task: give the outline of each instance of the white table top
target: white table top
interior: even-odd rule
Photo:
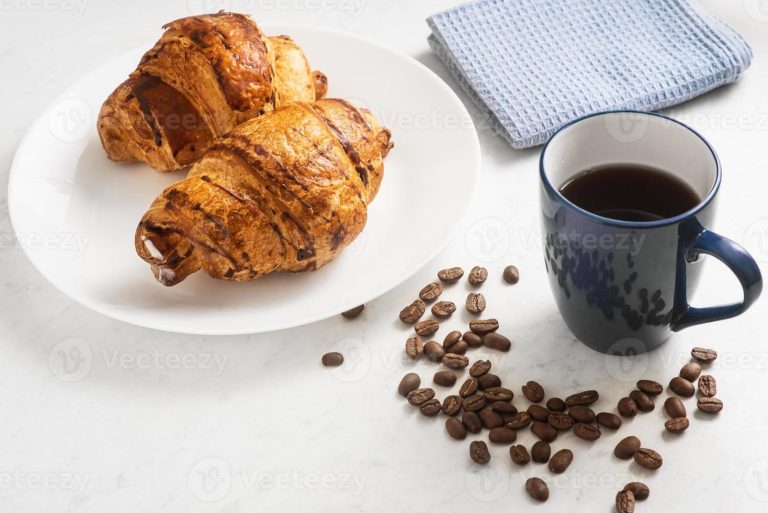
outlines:
[[[370,304],[356,322],[338,318],[274,334],[234,337],[181,336],[133,327],[93,313],[59,293],[36,272],[12,237],[5,191],[12,155],[27,126],[58,92],[92,68],[129,49],[156,41],[164,21],[222,7],[250,12],[260,21],[302,23],[358,33],[392,46],[428,65],[455,86],[427,46],[425,17],[457,1],[291,0],[152,2],[141,0],[121,3],[102,0],[0,1],[1,133],[0,275],[0,502],[3,511],[28,512],[347,511],[510,511],[533,504],[523,491],[524,478],[538,474],[550,484],[551,499],[536,511],[611,511],[616,491],[635,478],[649,483],[652,497],[637,511],[765,511],[768,506],[768,417],[764,389],[768,360],[764,331],[768,304],[764,299],[741,318],[682,331],[660,350],[619,364],[575,342],[558,316],[546,282],[538,231],[537,150],[513,151],[488,129],[472,105],[483,148],[483,176],[475,207],[448,248],[408,282]],[[514,469],[505,447],[492,447],[492,464],[479,470],[469,461],[467,445],[447,438],[441,418],[424,418],[394,392],[401,375],[415,369],[427,384],[437,367],[422,361],[414,365],[402,356],[407,330],[396,321],[396,314],[442,266],[486,264],[492,276],[482,289],[489,301],[488,314],[498,317],[514,344],[511,352],[502,356],[477,350],[471,357],[491,355],[497,371],[516,392],[527,379],[538,379],[551,393],[562,396],[579,389],[596,388],[603,392],[597,410],[611,410],[641,376],[667,382],[677,371],[693,345],[714,346],[721,355],[712,368],[726,409],[712,420],[696,413],[694,400],[687,401],[692,427],[679,439],[664,434],[661,401],[654,412],[640,416],[591,445],[567,433],[553,447],[572,447],[576,458],[567,472],[558,478],[536,463]],[[762,0],[707,1],[705,6],[744,35],[756,51],[753,64],[739,83],[669,111],[704,133],[719,152],[725,170],[716,230],[745,245],[768,271],[768,213],[765,196],[768,185],[768,8]],[[632,433],[664,456],[664,466],[654,474],[611,457],[615,441]],[[700,304],[720,303],[741,295],[734,278],[718,264],[710,264],[695,301]],[[348,361],[335,371],[320,366],[320,355],[341,346]],[[500,271],[509,262],[519,266],[522,278],[514,288],[501,284]],[[457,285],[446,296],[463,302],[464,285]],[[518,439],[530,447],[533,437],[528,432]]]

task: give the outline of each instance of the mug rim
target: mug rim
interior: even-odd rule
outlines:
[[[720,160],[713,147],[706,138],[697,131],[686,124],[671,117],[653,112],[621,109],[597,112],[580,117],[562,126],[550,137],[544,145],[539,158],[539,168],[541,182],[547,191],[555,196],[567,206],[578,213],[596,222],[607,225],[630,228],[650,228],[666,226],[676,224],[689,217],[694,215],[706,207],[714,198],[720,187],[722,173]],[[677,124],[686,129],[701,140],[709,150],[715,162],[715,178],[711,188],[705,197],[694,207],[673,217],[655,221],[629,221],[614,219],[598,215],[579,206],[567,199],[550,181],[544,167],[544,158],[550,144],[559,133],[580,122],[598,116],[604,116],[611,114],[635,114],[661,118]]]

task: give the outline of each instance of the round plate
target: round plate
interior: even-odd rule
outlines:
[[[453,91],[424,65],[391,49],[357,37],[308,27],[264,25],[266,34],[289,34],[302,46],[313,68],[321,70],[329,77],[329,97],[341,97],[371,110],[381,123],[391,129],[395,146],[386,159],[381,189],[370,208],[365,231],[331,263],[311,273],[271,275],[246,283],[217,280],[200,271],[170,289],[156,282],[148,265],[138,257],[133,247],[136,225],[154,198],[168,185],[183,178],[185,172],[159,173],[144,165],[120,165],[107,160],[94,126],[101,103],[136,65],[144,49],[132,51],[90,73],[63,93],[33,124],[17,150],[10,174],[9,208],[16,235],[33,263],[47,279],[71,298],[99,312],[130,323],[166,331],[200,334],[243,334],[276,330],[301,325],[326,318],[371,300],[392,289],[421,268],[446,245],[469,206],[480,174],[480,148],[471,118]]]

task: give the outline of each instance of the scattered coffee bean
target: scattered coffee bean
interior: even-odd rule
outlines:
[[[438,318],[443,319],[450,317],[455,311],[456,307],[454,303],[449,301],[439,301],[432,306],[431,311],[434,316]]]
[[[596,418],[595,412],[590,408],[586,406],[581,405],[577,405],[572,407],[568,410],[569,415],[578,423],[586,423],[588,424],[594,422]]]
[[[457,354],[453,353],[445,353],[442,358],[441,362],[447,367],[455,370],[462,369],[468,366],[469,362],[468,358],[464,355]]]
[[[629,436],[619,441],[614,450],[614,455],[618,458],[626,460],[631,459],[640,447],[641,443],[637,437],[633,436]]]
[[[519,272],[516,266],[510,265],[504,268],[503,275],[503,280],[510,284],[514,284],[518,283],[519,279]]]
[[[498,386],[499,387],[492,387],[484,389],[483,394],[486,400],[490,402],[497,401],[510,401],[514,398],[514,393],[510,390],[506,388]]]
[[[696,381],[700,375],[702,371],[701,365],[696,362],[691,362],[686,364],[682,367],[680,371],[679,376],[691,382]]]
[[[498,333],[488,333],[482,337],[483,345],[489,348],[505,352],[509,351],[511,347],[511,341],[506,337]]]
[[[524,396],[530,401],[534,403],[538,403],[544,399],[545,393],[543,387],[538,383],[534,381],[528,381],[527,384],[522,386],[522,391]]]
[[[467,343],[469,347],[474,347],[474,348],[482,346],[482,340],[481,336],[475,333],[468,331],[463,334],[462,339]]]
[[[475,412],[469,411],[465,411],[462,417],[461,421],[466,428],[466,430],[472,433],[479,433],[482,429],[482,423],[479,417]]]
[[[527,449],[524,445],[521,444],[517,445],[512,445],[509,450],[511,458],[514,463],[518,465],[523,465],[527,464],[530,460],[530,456]]]
[[[564,401],[558,397],[554,397],[547,400],[546,405],[547,408],[552,411],[565,411],[567,407]]]
[[[594,403],[599,399],[599,395],[597,391],[593,390],[587,390],[568,396],[565,400],[566,405],[570,407],[576,405],[589,405]]]
[[[559,474],[564,472],[568,467],[571,463],[573,459],[573,454],[571,450],[567,449],[562,449],[553,454],[548,463],[548,467],[551,472]]]
[[[439,400],[435,398],[433,398],[426,401],[420,405],[420,411],[423,415],[428,416],[434,416],[438,414],[441,410],[442,406]]]
[[[622,424],[622,421],[620,417],[612,413],[606,412],[601,412],[596,415],[596,420],[598,424],[609,429],[616,430],[620,428]]]
[[[536,404],[532,404],[528,407],[527,411],[531,418],[537,421],[546,422],[551,412],[543,406]]]
[[[415,324],[424,314],[426,310],[426,305],[423,301],[419,300],[415,300],[415,301],[401,310],[399,317],[401,321],[407,324]]]
[[[462,405],[465,411],[472,411],[476,412],[483,409],[487,405],[487,401],[485,399],[482,395],[477,394],[469,396],[463,399]]]
[[[535,500],[541,502],[547,501],[549,497],[549,491],[548,487],[544,481],[537,477],[530,477],[525,484],[525,488],[530,497]]]
[[[664,425],[666,431],[674,433],[681,433],[689,427],[689,420],[685,416],[671,419],[666,421]]]
[[[471,285],[475,286],[479,286],[483,284],[486,280],[488,276],[488,272],[486,268],[478,266],[474,266],[471,270],[468,276],[468,280]]]
[[[344,359],[343,355],[338,352],[330,352],[323,355],[321,359],[323,365],[332,367],[339,366],[343,363]]]
[[[655,470],[661,467],[663,462],[661,455],[657,452],[651,449],[641,447],[633,454],[634,461],[641,466],[648,469]]]
[[[492,364],[489,360],[478,360],[471,365],[469,372],[471,377],[478,378],[488,373],[491,368]]]
[[[631,397],[625,397],[620,399],[617,406],[620,415],[624,417],[630,418],[636,416],[638,410],[637,406],[635,402]]]
[[[717,393],[717,387],[716,380],[714,376],[708,375],[702,375],[698,381],[698,386],[699,392],[702,396],[709,397],[714,397]]]
[[[472,332],[482,336],[496,331],[499,327],[499,322],[495,319],[479,319],[470,321],[469,326]]]
[[[637,388],[646,394],[650,396],[655,396],[660,395],[663,391],[663,385],[655,381],[651,380],[639,380],[636,384]]]
[[[483,425],[487,429],[491,429],[503,426],[504,422],[502,416],[498,413],[488,406],[479,411],[478,415]]]
[[[467,433],[467,429],[463,423],[455,417],[449,417],[446,421],[445,426],[448,433],[453,439],[461,440],[465,438]]]
[[[439,283],[435,282],[429,284],[422,288],[419,293],[419,297],[422,301],[427,302],[431,302],[435,300],[440,296],[443,291],[443,287]]]
[[[419,406],[425,402],[431,399],[435,396],[435,391],[430,388],[418,388],[408,393],[406,397],[409,403],[415,406]]]
[[[669,388],[675,393],[683,397],[690,397],[694,395],[695,389],[692,383],[684,378],[678,376],[673,378],[672,379],[669,384]]]
[[[453,283],[459,280],[463,276],[464,272],[462,268],[458,267],[450,267],[442,270],[438,272],[438,277],[442,282],[447,283]]]
[[[549,443],[555,440],[557,436],[557,431],[551,426],[547,422],[534,421],[531,425],[531,431],[541,440]]]
[[[450,387],[454,385],[457,379],[456,374],[450,371],[439,371],[434,374],[433,381],[436,384],[441,386]]]
[[[709,363],[713,361],[717,358],[717,352],[711,349],[699,347],[694,347],[691,351],[691,356],[696,360],[702,363]]]
[[[483,294],[477,293],[469,293],[466,300],[465,305],[467,311],[472,314],[479,314],[483,312],[486,308],[486,300]]]
[[[623,490],[617,493],[615,501],[616,513],[634,513],[635,509],[635,499],[634,495],[631,491],[627,490]]]
[[[478,390],[478,380],[474,378],[469,378],[463,382],[459,390],[459,394],[462,398],[466,398],[475,394]]]
[[[513,429],[521,429],[527,426],[531,423],[531,419],[530,415],[526,412],[518,412],[513,414],[507,422],[506,427]]]
[[[516,439],[517,434],[515,430],[509,428],[503,427],[495,427],[490,430],[489,436],[489,440],[494,443],[506,444],[513,443]]]
[[[490,388],[501,386],[501,379],[495,374],[488,373],[483,375],[478,378],[478,382],[480,389],[484,390]]]
[[[721,400],[715,397],[702,397],[698,399],[697,404],[698,409],[703,412],[712,414],[720,412],[723,408],[723,404]]]
[[[551,452],[551,447],[548,443],[541,440],[537,440],[533,445],[531,451],[531,456],[534,462],[545,463],[549,460]]]
[[[445,354],[445,350],[443,349],[442,345],[432,339],[424,344],[423,351],[425,355],[429,360],[437,362],[441,361]]]
[[[686,417],[686,409],[682,401],[678,397],[672,396],[666,400],[664,404],[664,408],[668,416],[672,417],[670,418]]]
[[[433,319],[430,319],[417,322],[415,326],[415,331],[419,336],[427,337],[437,332],[440,326],[438,321]]]
[[[495,401],[490,404],[490,406],[493,410],[504,415],[511,415],[517,412],[517,408],[509,402],[503,401]]]
[[[451,350],[454,345],[462,339],[462,332],[455,330],[448,333],[445,337],[442,345],[443,345],[444,350],[448,351]]]
[[[407,396],[410,392],[419,388],[420,384],[420,377],[415,373],[408,373],[403,376],[398,387],[398,393],[403,396]]]
[[[359,316],[364,310],[364,305],[359,305],[359,306],[343,312],[341,314],[344,318],[349,319],[353,319]]]
[[[547,422],[553,427],[558,430],[567,430],[572,428],[574,424],[574,419],[569,414],[561,412],[551,412],[547,418]]]
[[[486,443],[483,441],[471,441],[469,448],[470,457],[475,463],[483,465],[489,463],[491,456]]]
[[[442,406],[442,411],[445,415],[449,416],[453,416],[457,415],[460,411],[462,407],[462,401],[460,397],[456,395],[449,395],[444,399]]]
[[[469,347],[467,343],[462,340],[457,341],[452,347],[451,345],[450,351],[446,351],[456,354],[460,354],[462,355],[466,353]]]
[[[578,423],[574,425],[573,430],[574,434],[580,438],[589,441],[593,441],[598,439],[601,435],[601,431],[598,425],[590,424]]]
[[[406,341],[405,350],[407,355],[412,358],[416,358],[422,354],[424,349],[424,344],[420,337],[416,336],[411,336]]]
[[[627,490],[631,492],[636,500],[640,501],[644,500],[648,498],[650,493],[648,486],[643,483],[639,482],[631,482],[624,486],[624,490]]]
[[[649,412],[655,410],[655,403],[648,395],[643,392],[639,390],[633,390],[629,395],[634,401],[636,405],[638,410],[642,412]]]

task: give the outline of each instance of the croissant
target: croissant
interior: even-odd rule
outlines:
[[[109,158],[118,162],[145,162],[158,171],[175,170],[195,162],[216,139],[244,121],[271,111],[293,101],[311,102],[323,97],[327,90],[327,78],[319,71],[312,72],[303,51],[287,36],[266,37],[249,16],[233,13],[221,13],[188,17],[174,21],[164,26],[165,32],[153,48],[144,54],[136,70],[110,95],[101,108],[98,120],[98,130],[102,144]]]
[[[376,196],[383,173],[383,159],[392,147],[390,131],[379,124],[370,112],[339,99],[325,99],[312,103],[294,103],[244,123],[216,142],[190,170],[186,178],[166,188],[154,201],[141,220],[135,235],[135,245],[138,255],[151,265],[156,279],[165,285],[175,285],[200,268],[214,278],[242,281],[249,280],[274,272],[299,272],[315,270],[329,262],[357,237],[366,223],[368,205]]]

